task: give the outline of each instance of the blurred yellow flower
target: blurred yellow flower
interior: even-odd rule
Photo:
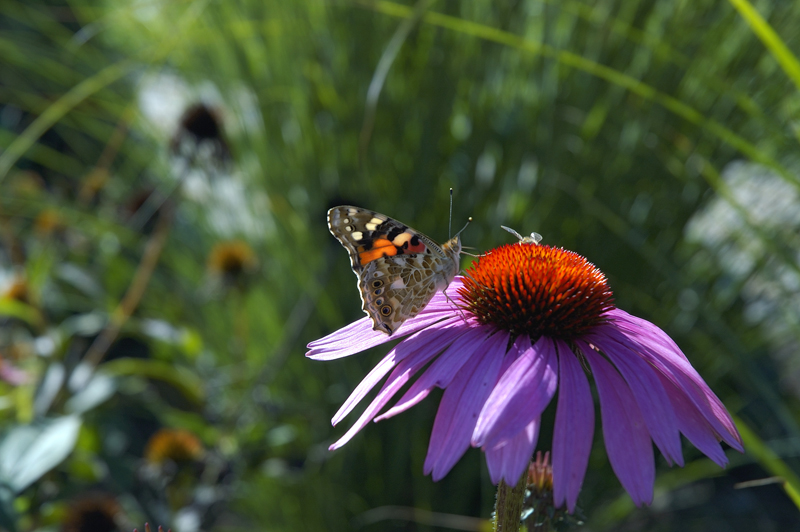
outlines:
[[[42,236],[46,236],[51,234],[57,230],[62,229],[64,226],[63,220],[57,211],[53,209],[43,209],[37,216],[34,221],[34,227],[36,232]]]
[[[24,303],[30,303],[30,292],[28,284],[25,278],[20,275],[16,275],[12,281],[3,289],[0,299],[12,300]]]
[[[208,268],[212,274],[222,276],[226,282],[233,282],[240,281],[245,275],[254,271],[257,265],[255,253],[251,247],[245,242],[240,240],[221,242],[216,244],[209,254],[208,263]]]
[[[194,434],[187,430],[182,429],[162,428],[153,435],[147,443],[145,451],[145,457],[147,461],[153,464],[161,464],[168,460],[175,462],[181,462],[198,459],[202,456],[204,451],[202,443]]]

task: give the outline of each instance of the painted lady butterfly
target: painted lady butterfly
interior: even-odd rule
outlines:
[[[352,269],[358,277],[358,285],[364,310],[373,322],[373,329],[390,335],[406,320],[418,314],[429,302],[437,291],[446,289],[459,270],[461,245],[459,234],[441,246],[425,235],[385,215],[354,206],[337,206],[328,211],[329,230],[349,252]]]
[[[516,236],[519,240],[519,244],[532,244],[537,245],[541,242],[543,238],[540,234],[534,232],[533,231],[529,237],[524,237],[515,230],[505,226],[500,225],[502,228]]]

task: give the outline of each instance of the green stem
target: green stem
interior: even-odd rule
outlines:
[[[520,528],[520,520],[525,492],[527,475],[523,474],[516,485],[512,487],[502,481],[498,484],[494,523],[496,532],[518,532]]]

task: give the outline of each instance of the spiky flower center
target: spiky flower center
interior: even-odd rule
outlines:
[[[534,342],[542,335],[564,339],[576,338],[604,321],[603,314],[613,308],[613,296],[604,274],[584,257],[568,250],[542,245],[518,243],[496,248],[482,256],[467,269],[463,288],[459,290],[466,303],[466,308],[482,323],[495,325],[517,335],[528,333]]]

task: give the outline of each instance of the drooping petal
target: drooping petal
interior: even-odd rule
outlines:
[[[554,501],[556,506],[560,506],[566,502],[569,512],[573,512],[587,468],[594,431],[594,407],[588,380],[578,360],[564,342],[558,341],[557,346],[559,362],[559,390],[552,447],[552,458]]]
[[[413,375],[456,338],[460,333],[460,328],[451,326],[443,329],[436,328],[423,330],[412,341],[408,340],[398,345],[395,350],[399,362],[384,384],[379,393],[362,414],[354,425],[339,440],[329,447],[330,450],[337,449],[346,443],[371,420],[375,417],[378,413],[388,402],[408,381]],[[405,352],[400,353],[401,349]]]
[[[557,386],[557,358],[553,341],[543,336],[531,347],[528,335],[522,335],[514,343],[519,345],[521,355],[503,374],[485,404],[478,419],[472,443],[476,446],[494,447],[499,443],[518,434],[532,421],[539,418],[554,394]]]
[[[500,443],[496,446],[485,450],[487,464],[492,482],[497,484],[502,480],[511,486],[515,485],[522,474],[526,471],[536,445],[541,420],[537,418],[524,427],[518,434]]]
[[[684,465],[681,449],[680,434],[672,404],[664,389],[658,376],[659,372],[644,360],[635,352],[615,342],[610,338],[603,336],[603,332],[609,326],[596,328],[597,332],[589,335],[585,338],[599,348],[616,367],[627,383],[636,400],[651,436],[669,465],[675,464]]]
[[[614,318],[623,330],[628,338],[646,348],[650,348],[657,354],[665,358],[666,363],[671,362],[693,382],[698,386],[701,397],[690,397],[698,406],[705,417],[716,429],[720,438],[738,451],[743,452],[742,441],[733,421],[727,410],[719,399],[691,365],[686,357],[672,339],[662,330],[654,324],[617,309],[613,313]],[[645,348],[643,355],[649,354]],[[683,364],[679,359],[683,359]]]
[[[614,322],[597,327],[604,329],[603,334],[608,335],[621,344],[636,352],[668,378],[675,386],[684,391],[709,424],[713,427],[719,438],[738,451],[743,452],[742,441],[733,421],[723,404],[689,362],[681,351],[663,331],[651,323],[634,317],[617,309],[613,312]]]
[[[433,427],[424,467],[425,474],[431,473],[434,481],[438,481],[445,476],[470,446],[470,439],[481,409],[485,401],[499,377],[505,351],[508,344],[509,336],[507,332],[498,332],[482,344],[481,351],[473,354],[465,363],[446,388],[442,397]]]
[[[678,428],[694,446],[706,455],[713,461],[722,467],[728,464],[727,457],[714,430],[684,392],[676,386],[664,375],[659,375],[662,383],[673,405],[678,422]]]
[[[592,369],[600,401],[603,433],[607,452],[612,468],[623,486],[630,495],[636,506],[652,503],[655,468],[651,439],[645,423],[636,401],[627,384],[610,363],[583,342],[575,342],[582,350]]]
[[[464,323],[461,328],[463,332],[451,345],[447,347],[415,382],[394,406],[375,420],[378,421],[391,417],[412,407],[424,399],[435,386],[446,388],[453,378],[462,367],[478,349],[483,350],[482,344],[488,339],[494,329],[479,325],[468,326]]]

